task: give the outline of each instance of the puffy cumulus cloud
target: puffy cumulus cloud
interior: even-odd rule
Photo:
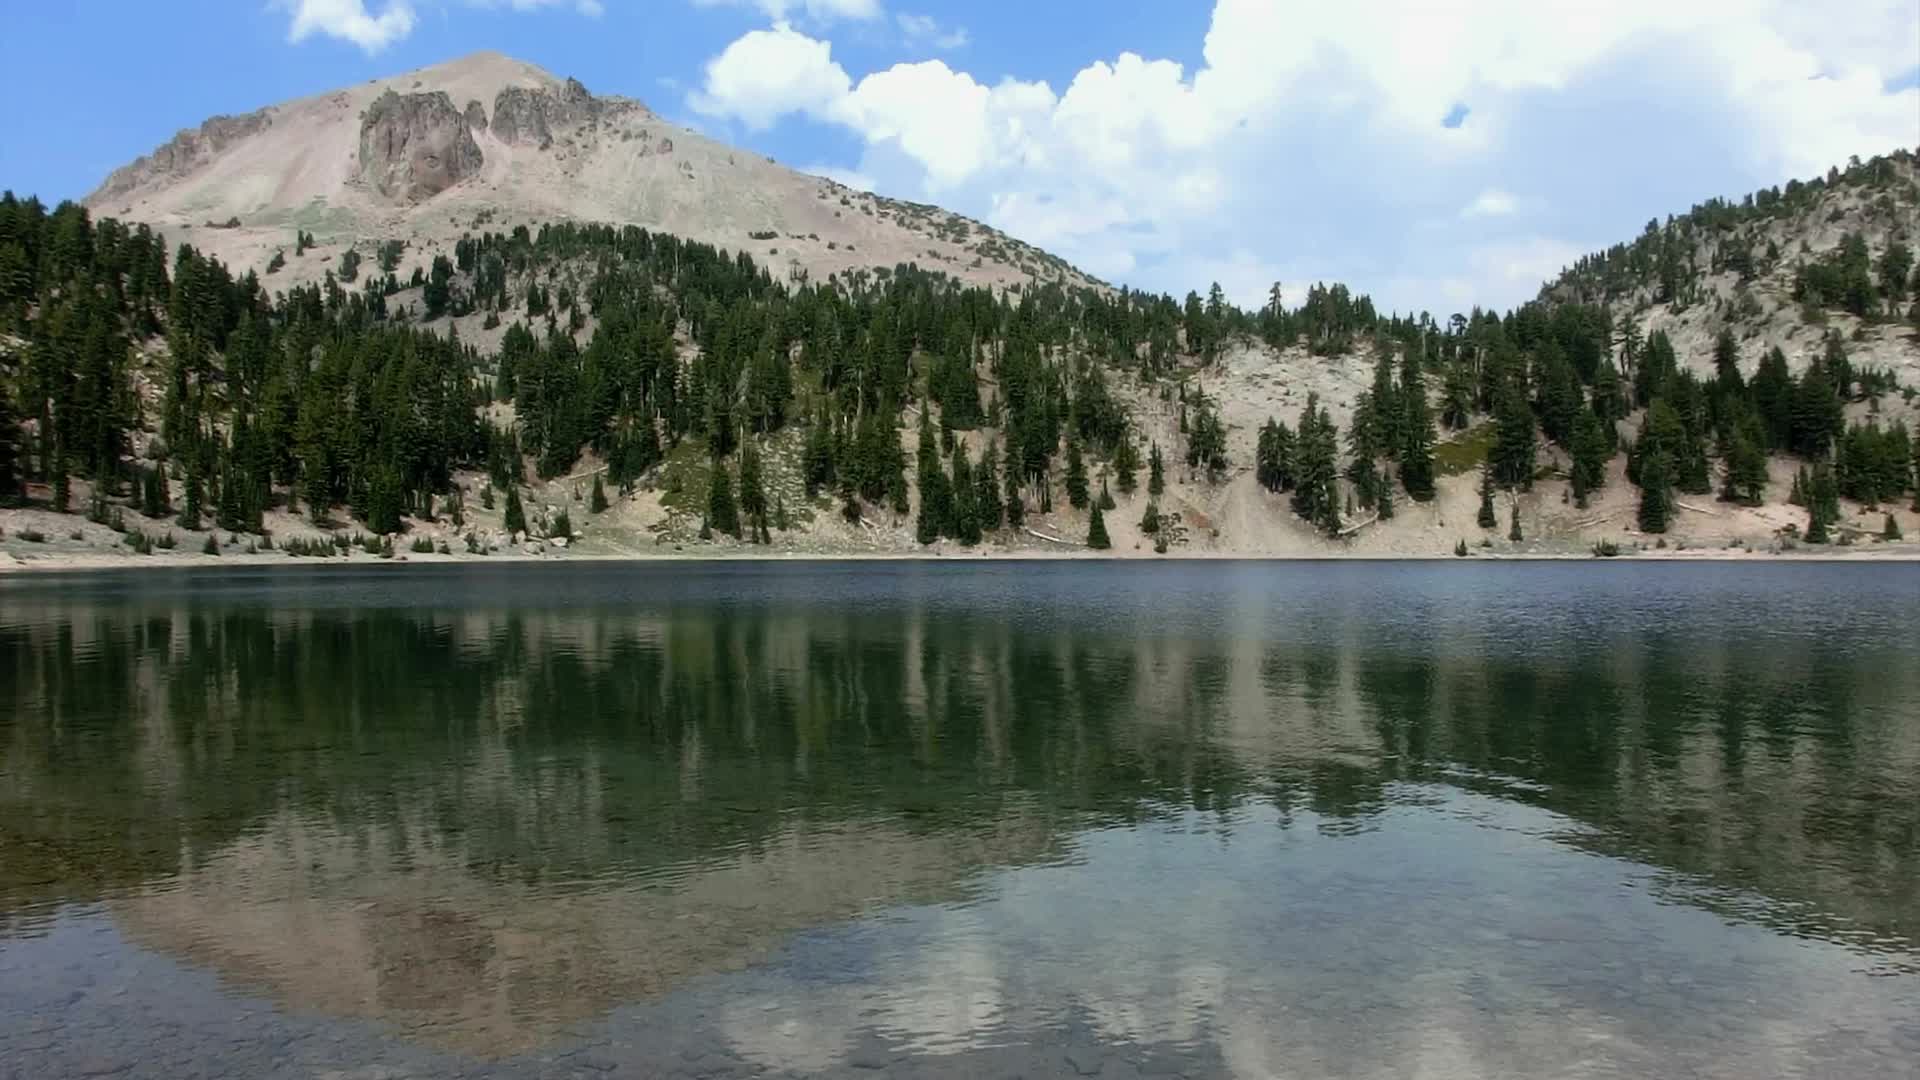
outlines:
[[[410,35],[418,21],[414,4],[408,0],[391,0],[376,14],[369,10],[366,0],[276,0],[275,6],[289,10],[292,16],[288,41],[297,44],[315,35],[330,37],[351,43],[371,55]],[[503,8],[518,12],[530,12],[557,7],[568,8],[590,17],[604,15],[603,0],[463,0],[467,6],[478,8]]]
[[[754,30],[735,40],[706,65],[703,87],[689,96],[689,105],[705,115],[736,117],[752,130],[762,130],[789,113],[807,113],[823,120],[843,112],[852,83],[844,69],[831,57],[831,46],[782,24],[768,30]]]
[[[693,107],[758,129],[795,113],[857,133],[867,148],[857,167],[895,193],[933,197],[1120,281],[1182,293],[1216,278],[1242,303],[1262,302],[1275,275],[1291,287],[1311,277],[1342,278],[1390,308],[1517,303],[1579,252],[1630,237],[1643,222],[1714,194],[1737,194],[1920,139],[1920,87],[1887,93],[1888,82],[1913,69],[1920,4],[1861,0],[1838,12],[1780,0],[1614,0],[1610,3],[1537,4],[1536,0],[1387,0],[1371,5],[1293,5],[1274,0],[1216,0],[1196,68],[1137,52],[1088,60],[1062,88],[1009,78],[993,84],[934,59],[855,76],[832,59],[829,45],[783,24],[735,40],[710,66]]]
[[[287,5],[293,11],[288,41],[299,43],[317,34],[349,42],[370,54],[377,53],[411,33],[417,20],[413,8],[403,0],[391,0],[377,15],[368,11],[364,0],[295,0]]]
[[[757,9],[776,22],[786,22],[797,16],[803,16],[815,21],[826,22],[840,19],[867,20],[878,18],[882,13],[880,0],[693,0],[698,7],[743,7]]]

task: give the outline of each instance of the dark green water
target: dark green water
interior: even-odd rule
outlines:
[[[1039,1076],[1912,1076],[1920,1074],[1920,567],[1824,565],[674,565],[104,574],[0,582],[0,1077]]]

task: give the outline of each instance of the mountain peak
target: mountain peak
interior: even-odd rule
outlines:
[[[408,72],[232,116],[214,117],[115,172],[85,201],[95,211],[177,232],[238,270],[264,270],[299,231],[312,235],[322,248],[404,240],[418,258],[451,246],[464,232],[566,221],[635,225],[751,253],[783,276],[796,279],[913,261],[974,283],[1005,285],[1040,280],[1091,283],[1065,263],[979,223],[937,208],[885,199],[783,167],[762,155],[731,147],[666,121],[635,99],[595,95],[584,84],[495,51],[481,51]],[[318,279],[326,267],[308,258],[286,266],[276,285]]]

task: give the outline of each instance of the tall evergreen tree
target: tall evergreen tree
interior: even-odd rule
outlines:
[[[509,485],[503,516],[503,527],[509,535],[525,534],[528,530],[523,505],[519,495],[517,485]]]
[[[966,546],[978,545],[982,536],[982,529],[976,515],[977,490],[964,441],[957,441],[952,456],[951,488],[952,492],[951,526],[954,539]]]
[[[1068,440],[1067,451],[1067,471],[1065,483],[1070,505],[1076,509],[1083,509],[1088,505],[1089,497],[1088,478],[1081,448],[1078,438]]]
[[[1092,509],[1087,545],[1092,550],[1107,550],[1111,548],[1111,544],[1105,524],[1103,512],[1097,504]]]
[[[1790,445],[1794,435],[1795,389],[1784,352],[1777,345],[1764,355],[1749,389],[1753,404],[1761,419],[1768,449],[1781,449]]]
[[[0,384],[0,507],[17,506],[25,500],[21,466],[19,427],[11,399],[4,384]]]
[[[594,477],[589,506],[590,513],[597,514],[604,512],[609,508],[609,504],[601,477],[597,472]]]
[[[1534,415],[1518,388],[1509,383],[1498,392],[1496,402],[1496,440],[1493,449],[1494,476],[1501,487],[1530,490],[1535,464],[1536,445]]]
[[[1521,528],[1518,507],[1518,501],[1516,498],[1510,509],[1510,527],[1507,540],[1514,543],[1520,543],[1524,541],[1524,535]]]
[[[1576,417],[1571,450],[1572,456],[1572,493],[1578,506],[1585,509],[1590,494],[1604,485],[1607,463],[1613,452],[1606,438],[1602,421],[1589,409]]]
[[[1477,517],[1477,525],[1483,529],[1493,529],[1497,523],[1494,504],[1494,493],[1496,489],[1491,461],[1482,463],[1479,490],[1480,502]]]
[[[1326,410],[1319,406],[1317,394],[1310,394],[1295,440],[1295,487],[1291,502],[1295,514],[1317,526],[1328,535],[1337,534],[1341,529],[1337,457],[1337,430]]]
[[[1642,490],[1637,519],[1641,532],[1657,534],[1667,532],[1674,508],[1671,481],[1671,459],[1665,448],[1656,448],[1645,456],[1639,467],[1639,482]]]
[[[929,418],[923,410],[919,431],[919,444],[917,452],[917,484],[919,496],[919,507],[916,525],[916,536],[921,545],[931,544],[950,531],[950,495],[947,476],[941,465]]]
[[[1114,451],[1112,465],[1118,484],[1123,495],[1131,495],[1137,488],[1137,475],[1140,465],[1137,447],[1130,433],[1124,433]]]
[[[1722,498],[1752,506],[1762,505],[1767,479],[1766,455],[1760,441],[1764,436],[1757,417],[1734,433],[1726,458],[1726,472]]]
[[[1423,380],[1417,369],[1403,374],[1404,423],[1399,455],[1401,483],[1410,497],[1419,502],[1431,501],[1435,494],[1435,467],[1433,454],[1436,435]]]
[[[1149,463],[1149,477],[1148,492],[1151,497],[1157,498],[1165,492],[1164,469],[1164,460],[1157,442],[1151,445]]]
[[[982,458],[974,472],[974,487],[975,491],[973,510],[978,527],[983,532],[997,531],[1003,524],[1003,512],[998,471],[998,458],[995,445],[989,442],[983,451]]]
[[[722,458],[711,458],[707,514],[707,524],[713,530],[740,539],[742,535],[742,526],[732,478]]]
[[[759,453],[753,437],[749,435],[741,441],[740,458],[739,505],[750,539],[758,543],[767,544],[771,542],[769,523],[769,501],[766,493]]]

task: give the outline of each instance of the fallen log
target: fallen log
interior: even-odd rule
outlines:
[[[1065,546],[1080,547],[1085,546],[1076,542],[1046,535],[1029,528],[1025,528],[1022,530],[1029,535],[1041,540]]]
[[[1373,516],[1341,529],[1336,535],[1340,537],[1346,537],[1356,534],[1362,529],[1378,521],[1379,517],[1377,513]]]

